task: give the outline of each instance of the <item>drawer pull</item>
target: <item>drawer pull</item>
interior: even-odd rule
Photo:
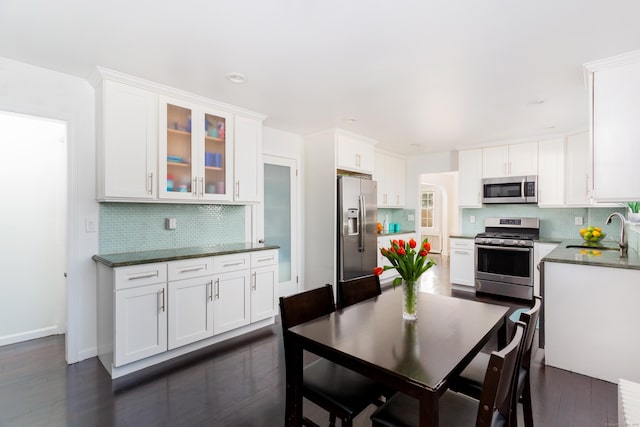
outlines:
[[[161,293],[162,298],[161,309],[164,313],[165,309],[165,291],[163,288],[160,293]]]
[[[246,262],[244,261],[245,260],[241,261],[230,263],[223,264],[223,267],[227,267],[239,265],[242,265]]]
[[[271,257],[265,257],[258,259],[257,258],[257,262],[261,262],[274,260],[274,256],[269,256]]]
[[[184,273],[197,271],[206,269],[206,266],[199,266],[201,267],[188,268],[180,270],[180,273]]]
[[[130,276],[126,279],[129,280],[135,280],[149,278],[154,277],[158,277],[158,273],[157,271],[153,273],[143,274],[135,276]]]

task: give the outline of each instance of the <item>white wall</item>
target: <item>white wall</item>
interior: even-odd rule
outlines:
[[[96,355],[96,287],[95,266],[90,257],[98,252],[98,233],[86,233],[84,225],[87,218],[98,219],[99,206],[95,199],[95,159],[94,90],[86,80],[6,59],[0,57],[0,109],[10,111],[63,120],[68,123],[68,201],[67,312],[67,361],[71,363]]]
[[[407,200],[406,209],[419,209],[420,204],[419,195],[419,191],[421,183],[421,174],[428,174],[446,172],[453,172],[458,170],[457,159],[457,152],[453,152],[431,153],[418,156],[412,156],[407,159]]]

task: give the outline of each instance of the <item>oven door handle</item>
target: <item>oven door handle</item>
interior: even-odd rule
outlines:
[[[476,248],[489,249],[498,249],[510,251],[524,252],[528,252],[533,248],[529,247],[523,248],[518,247],[504,246],[498,246],[482,245],[476,244]]]

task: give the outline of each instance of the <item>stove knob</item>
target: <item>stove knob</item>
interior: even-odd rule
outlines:
[[[527,243],[523,240],[521,240],[517,243],[521,246],[525,246],[526,244]]]

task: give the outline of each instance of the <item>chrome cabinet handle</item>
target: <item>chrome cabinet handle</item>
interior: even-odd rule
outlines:
[[[235,196],[237,199],[240,198],[240,181],[238,181],[240,180],[236,181],[236,196]]]
[[[160,307],[163,313],[165,310],[165,292],[164,288],[160,291],[162,298],[161,307]]]
[[[200,196],[203,197],[204,197],[204,177],[201,177],[200,180]]]
[[[184,273],[197,271],[205,269],[205,267],[203,266],[200,267],[188,268],[180,270],[180,273]]]
[[[209,288],[209,301],[212,301],[213,299],[213,280],[211,280],[208,282]]]
[[[198,192],[197,177],[193,179],[193,187],[191,192],[193,197],[197,197],[198,196]]]
[[[223,267],[226,267],[240,265],[244,264],[244,261],[238,261],[240,262],[229,263],[223,264]]]
[[[220,297],[220,290],[219,279],[220,278],[216,279],[216,290],[215,299],[219,299]]]
[[[148,194],[151,195],[153,194],[153,172],[152,172],[148,174]]]
[[[154,277],[158,277],[158,273],[157,271],[153,273],[143,274],[135,276],[130,276],[126,279],[129,280],[136,280],[141,279]]]
[[[254,292],[256,289],[256,285],[257,287],[256,283],[257,281],[256,272],[254,272],[252,276],[253,276],[252,278],[253,284],[253,288]]]
[[[265,257],[258,259],[255,260],[258,262],[270,261],[274,259],[274,256],[268,256],[270,257]]]

